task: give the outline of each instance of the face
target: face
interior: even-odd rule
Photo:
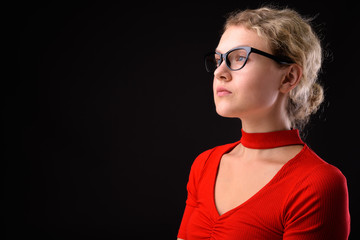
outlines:
[[[271,113],[278,102],[280,92],[279,90],[281,81],[284,76],[284,70],[274,61],[268,58],[255,53],[251,53],[246,64],[241,70],[233,71],[227,68],[225,61],[215,70],[213,83],[214,99],[217,113],[222,116],[227,117],[236,117],[242,119],[248,117],[263,117],[267,114]],[[238,46],[250,46],[266,52],[272,54],[266,40],[258,36],[256,32],[247,29],[241,26],[230,26],[223,34],[217,47],[216,51],[220,53],[224,53]]]

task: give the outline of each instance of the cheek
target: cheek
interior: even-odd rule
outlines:
[[[261,103],[265,104],[268,102],[272,102],[274,97],[278,94],[278,79],[277,72],[272,71],[272,69],[266,68],[267,69],[261,68],[257,68],[250,69],[250,67],[247,71],[239,72],[239,75],[234,78],[234,83],[236,91],[239,97],[243,98],[243,101],[247,101],[255,103]]]
[[[229,84],[233,93],[232,95],[226,98],[222,98],[215,96],[215,102],[218,113],[223,116],[234,117],[241,117],[243,114],[263,109],[266,109],[274,105],[278,95],[278,87],[276,77],[267,71],[257,71],[255,75],[253,71],[251,75],[248,71],[244,71],[240,73],[233,74],[233,78]]]
[[[244,78],[240,81],[237,82],[236,87],[236,92],[237,96],[241,102],[247,103],[253,105],[267,105],[272,103],[277,92],[274,86],[273,79],[269,78],[265,75],[261,76],[254,77]]]

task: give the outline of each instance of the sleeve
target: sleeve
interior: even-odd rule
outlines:
[[[340,171],[335,167],[328,164],[324,164],[311,171],[311,174],[296,187],[288,200],[284,223],[284,240],[307,240],[324,239],[347,240],[350,232],[350,220],[347,185],[346,179]]]
[[[197,206],[197,185],[201,177],[202,171],[204,167],[205,163],[209,156],[212,151],[211,149],[204,152],[197,157],[193,163],[191,169],[188,182],[187,185],[187,197],[185,210],[183,216],[178,233],[178,238],[185,239],[186,237],[186,231],[188,222],[191,215],[194,210]]]

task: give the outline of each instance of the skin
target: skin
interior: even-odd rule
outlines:
[[[238,71],[232,71],[227,68],[224,61],[215,71],[213,84],[214,98],[217,113],[223,117],[240,118],[243,130],[248,133],[277,131],[282,130],[289,130],[291,125],[286,113],[286,104],[289,91],[297,85],[302,75],[302,68],[296,64],[282,66],[270,59],[255,53],[251,53],[245,67]],[[269,182],[273,178],[283,165],[301,151],[303,145],[296,145],[267,149],[249,149],[240,144],[221,158],[215,186],[215,204],[220,215],[240,205],[248,200]],[[253,31],[241,26],[230,26],[223,34],[216,49],[217,52],[224,53],[238,46],[249,46],[273,54],[266,40]],[[220,94],[216,91],[220,87],[227,89],[230,93]]]

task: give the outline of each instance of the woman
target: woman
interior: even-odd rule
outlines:
[[[230,14],[226,22],[223,33],[215,52],[205,56],[206,69],[214,74],[213,88],[216,111],[220,116],[242,119],[242,137],[238,142],[216,147],[201,154],[197,157],[192,166],[187,187],[188,193],[185,210],[178,235],[178,239],[229,239],[264,239],[268,240],[283,239],[347,239],[350,231],[350,221],[346,180],[338,169],[319,158],[299,137],[299,129],[303,128],[312,113],[316,112],[323,99],[323,88],[315,81],[322,62],[322,52],[319,40],[307,21],[296,12],[289,9],[260,8],[255,10],[246,10]]]

